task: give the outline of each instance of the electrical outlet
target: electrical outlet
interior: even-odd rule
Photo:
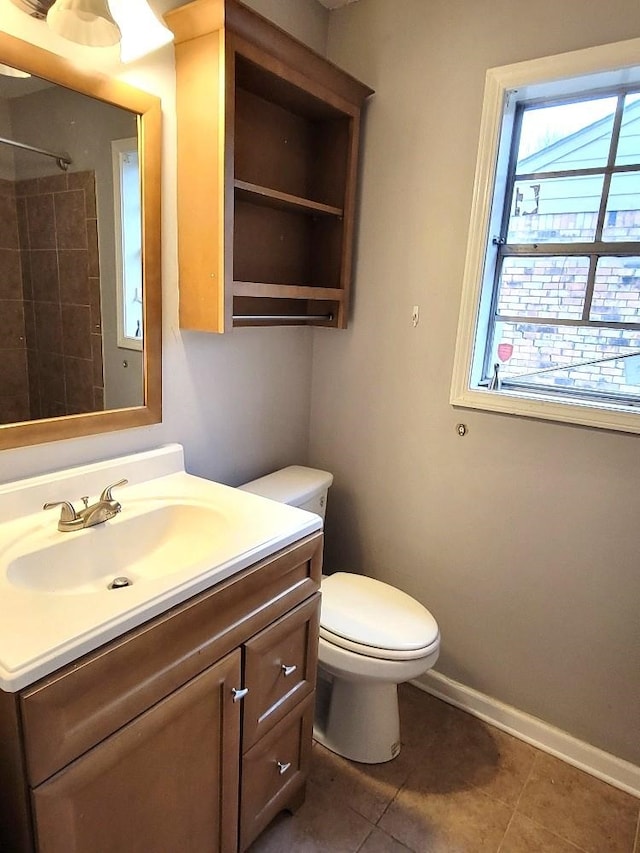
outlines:
[[[419,307],[418,305],[414,305],[412,311],[412,324],[414,328],[418,325],[419,321]]]

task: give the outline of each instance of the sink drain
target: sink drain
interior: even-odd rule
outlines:
[[[118,589],[130,586],[133,583],[130,579],[124,576],[120,576],[113,579],[113,581],[108,585],[108,589]]]

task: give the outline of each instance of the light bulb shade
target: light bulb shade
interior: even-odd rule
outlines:
[[[145,0],[109,0],[109,7],[121,31],[120,56],[122,63],[131,62],[173,41],[173,33],[161,21],[156,15]]]
[[[29,73],[23,71],[4,64],[0,63],[0,75],[17,78],[27,78],[31,76]]]
[[[117,44],[121,36],[120,30],[111,14],[106,0],[57,0],[47,13],[47,22],[51,29],[59,35],[73,42],[89,46],[111,46]]]

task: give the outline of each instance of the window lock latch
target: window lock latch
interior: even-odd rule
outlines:
[[[506,243],[506,239],[504,237],[498,236],[494,236],[492,239],[492,244],[495,245],[503,245]]]

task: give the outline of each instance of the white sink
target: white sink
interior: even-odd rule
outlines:
[[[216,542],[231,534],[234,521],[232,516],[207,505],[181,502],[138,506],[133,502],[114,519],[84,530],[62,534],[53,539],[40,531],[22,538],[15,550],[21,552],[12,558],[9,551],[5,575],[11,584],[28,589],[53,594],[84,594],[109,589],[114,578],[125,576],[131,584],[184,570],[185,566],[215,559]]]
[[[0,624],[0,689],[14,692],[97,647],[322,527],[322,521],[317,515],[185,473],[181,446],[171,446],[0,486]],[[130,483],[113,493],[123,508],[113,519],[83,530],[62,533],[57,528],[57,510],[42,511],[44,502],[69,500],[78,505],[77,496],[87,494],[93,498],[109,484],[125,477]],[[113,579],[126,576],[130,585],[111,589]]]

